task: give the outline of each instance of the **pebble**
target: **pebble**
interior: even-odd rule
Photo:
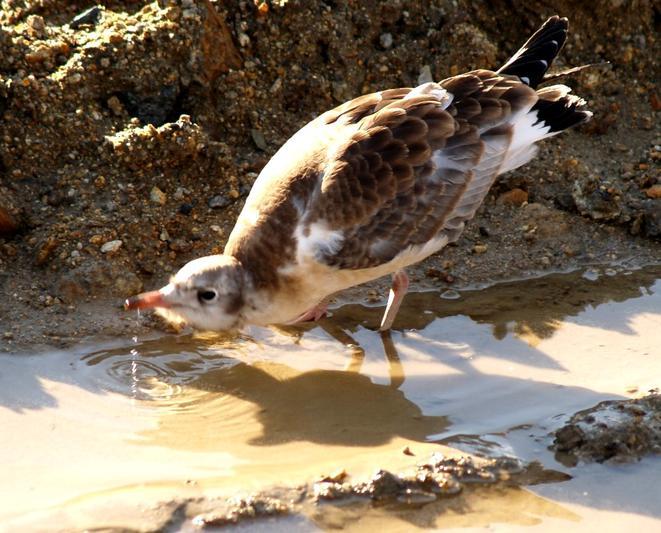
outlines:
[[[239,45],[243,48],[245,48],[249,46],[251,42],[250,37],[245,33],[241,32],[238,36]]]
[[[0,234],[11,234],[17,231],[18,227],[17,223],[7,210],[0,205]]]
[[[102,8],[99,6],[94,6],[79,14],[73,18],[69,25],[73,30],[78,28],[84,24],[96,24],[100,19]]]
[[[37,253],[36,258],[36,265],[40,266],[46,263],[52,256],[54,252],[58,245],[57,241],[54,236],[50,236],[42,245]]]
[[[178,210],[180,214],[187,215],[191,213],[193,209],[193,205],[188,203],[184,203],[180,205]]]
[[[528,201],[528,193],[520,188],[515,188],[505,192],[500,195],[497,200],[497,203],[507,205],[518,206],[522,205]]]
[[[263,151],[266,151],[268,147],[264,136],[262,132],[256,129],[251,129],[251,136],[253,141],[257,148]]]
[[[177,200],[182,200],[188,192],[185,188],[181,187],[177,187],[173,195],[173,197]]]
[[[433,80],[433,76],[431,71],[431,67],[429,65],[425,65],[421,67],[417,82],[420,85],[434,81]]]
[[[381,46],[385,49],[390,49],[393,43],[393,37],[391,33],[384,33],[380,35],[380,39],[379,39]]]
[[[661,198],[661,184],[656,184],[649,188],[645,191],[646,195],[650,198],[656,199]]]
[[[473,252],[477,254],[481,254],[486,252],[488,248],[489,247],[485,244],[477,244],[473,246]]]
[[[217,209],[226,207],[230,205],[231,201],[227,196],[221,195],[214,195],[208,202],[208,206],[213,209]]]
[[[114,240],[106,242],[102,245],[101,250],[102,253],[113,253],[117,251],[123,244],[123,240]]]
[[[30,29],[34,31],[37,35],[41,35],[45,29],[45,23],[43,17],[38,15],[30,15],[27,19],[27,24]]]
[[[115,96],[111,96],[107,101],[108,106],[113,113],[113,114],[117,116],[121,116],[124,112],[124,108],[120,100]],[[103,67],[103,62],[102,65]]]
[[[166,203],[167,197],[165,193],[160,189],[154,185],[150,192],[150,201],[156,204],[163,205]]]

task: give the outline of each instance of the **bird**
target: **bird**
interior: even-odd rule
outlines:
[[[360,96],[318,116],[293,135],[266,164],[253,185],[222,254],[210,255],[187,262],[162,289],[133,296],[124,301],[127,309],[155,308],[169,322],[188,324],[199,330],[223,331],[240,329],[247,325],[283,325],[323,318],[329,298],[342,290],[391,274],[392,284],[379,330],[390,330],[409,285],[405,269],[456,241],[483,201],[496,178],[527,163],[536,155],[538,142],[591,119],[592,113],[585,109],[586,102],[563,84],[539,85],[586,67],[577,67],[555,75],[546,73],[565,43],[569,21],[556,15],[549,18],[499,70],[480,69],[413,87],[389,89]]]

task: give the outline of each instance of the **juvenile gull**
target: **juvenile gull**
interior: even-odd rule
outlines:
[[[361,96],[319,116],[296,133],[271,159],[255,182],[222,254],[204,257],[189,262],[162,289],[128,298],[127,309],[155,308],[168,319],[206,330],[225,330],[250,325],[282,324],[321,318],[327,297],[339,291],[390,274],[394,280],[380,329],[390,329],[409,284],[404,268],[420,261],[458,239],[466,222],[472,218],[497,176],[529,162],[537,153],[537,142],[590,119],[591,113],[580,108],[586,103],[562,84],[537,88],[566,40],[568,21],[555,15],[548,20],[499,71],[477,70],[413,88],[392,89]]]

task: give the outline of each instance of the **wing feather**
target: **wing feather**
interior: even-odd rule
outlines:
[[[512,77],[481,70],[402,92],[393,92],[347,104],[341,112],[328,112],[337,120],[347,120],[347,113],[352,115],[356,128],[344,141],[328,152],[334,154],[327,165],[300,225],[322,224],[333,236],[332,254],[321,242],[317,248],[315,260],[344,269],[359,269],[377,266],[393,260],[400,252],[416,246],[422,246],[442,234],[445,242],[456,240],[468,219],[472,218],[506,163],[513,137],[512,121],[530,110],[537,100],[536,92]],[[358,110],[370,105],[370,112]]]

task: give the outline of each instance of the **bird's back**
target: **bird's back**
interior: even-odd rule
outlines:
[[[225,251],[255,265],[257,284],[278,284],[277,272],[290,271],[298,265],[317,263],[339,271],[375,270],[375,277],[388,270],[388,265],[399,268],[419,260],[458,238],[466,221],[472,218],[498,175],[528,162],[536,152],[535,143],[589,118],[589,112],[580,110],[581,100],[568,94],[569,88],[559,85],[536,90],[550,63],[561,48],[566,35],[567,21],[553,16],[500,71],[478,70],[419,87],[388,90],[360,97],[323,114],[301,130],[283,146],[257,179]]]

